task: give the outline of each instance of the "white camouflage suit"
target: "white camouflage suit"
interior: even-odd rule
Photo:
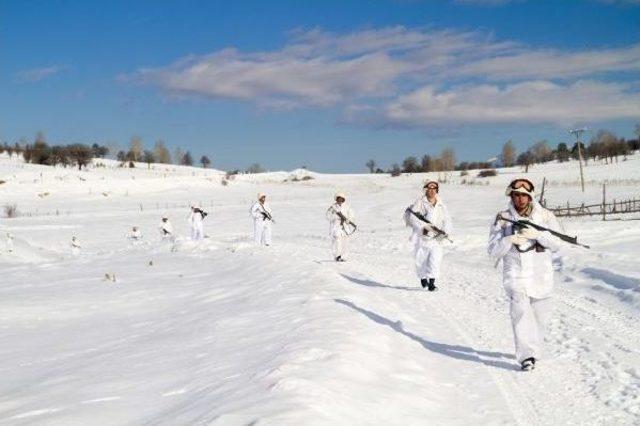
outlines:
[[[204,238],[203,223],[203,215],[198,211],[192,206],[191,212],[189,216],[189,222],[191,234],[191,240],[201,240]]]
[[[516,357],[519,363],[528,358],[539,359],[545,330],[552,309],[551,296],[553,285],[552,253],[560,249],[561,241],[547,231],[539,233],[536,240],[527,240],[526,244],[520,246],[520,250],[525,250],[530,247],[537,241],[545,250],[541,252],[534,249],[521,253],[509,237],[514,234],[513,224],[498,220],[497,215],[491,227],[488,248],[488,254],[502,261],[503,269],[503,284],[510,301],[510,315],[514,334]],[[508,209],[499,213],[500,216],[514,220],[526,219],[534,223],[559,232],[560,226],[554,214],[533,200],[533,209],[529,218],[520,217],[510,201]]]
[[[268,203],[261,204],[260,201],[256,201],[252,206],[250,210],[250,214],[253,219],[254,231],[254,243],[260,245],[271,245],[272,241],[272,221],[266,218],[263,213],[264,212],[268,213],[268,216],[272,214],[270,207]]]
[[[439,279],[443,254],[443,240],[440,238],[435,238],[435,234],[431,232],[426,235],[422,234],[426,224],[410,213],[407,217],[409,224],[413,230],[411,241],[414,245],[414,256],[417,275],[421,279]],[[436,196],[436,202],[434,206],[430,203],[425,195],[414,202],[411,208],[414,212],[421,214],[434,225],[449,235],[452,233],[452,222],[450,216],[446,207],[439,196]]]
[[[341,223],[341,219],[336,212],[340,212],[348,221],[354,221],[355,217],[354,211],[352,209],[345,200],[341,205],[336,202],[330,207],[328,209],[326,213],[326,217],[330,225],[330,236],[332,244],[332,253],[334,258],[341,257],[343,256],[346,250],[346,244],[347,234],[344,227]]]

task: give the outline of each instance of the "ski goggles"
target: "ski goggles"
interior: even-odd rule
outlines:
[[[514,192],[518,193],[522,193],[528,195],[532,197],[535,189],[533,183],[527,179],[520,178],[513,181],[508,186],[506,191],[506,195],[509,195]]]
[[[512,181],[509,186],[512,189],[518,189],[523,188],[530,192],[534,192],[534,185],[529,180],[525,179],[517,179],[513,181]]]
[[[423,187],[423,189],[435,189],[438,193],[439,189],[439,185],[437,182],[431,181],[432,182],[427,182]]]

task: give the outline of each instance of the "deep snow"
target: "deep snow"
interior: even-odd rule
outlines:
[[[499,273],[486,253],[488,228],[497,211],[505,207],[504,187],[522,172],[517,168],[501,170],[498,177],[475,180],[484,184],[462,185],[457,172],[440,188],[454,221],[454,243],[446,248],[440,292],[424,293],[414,274],[407,229],[402,222],[402,211],[418,194],[422,181],[438,175],[326,175],[309,173],[313,180],[293,182],[288,172],[239,176],[224,187],[220,171],[160,166],[123,169],[111,162],[85,171],[29,165],[0,155],[0,204],[16,203],[23,216],[0,220],[0,378],[0,423],[5,424],[540,424],[640,424],[640,265],[640,221],[563,219],[563,227],[593,249],[565,248],[556,260],[556,308],[547,339],[547,356],[533,373],[521,373],[515,365],[508,311]],[[607,194],[618,199],[640,195],[640,154],[614,165],[588,164],[586,195],[580,192],[576,163],[535,166],[527,176],[539,185],[544,175],[549,181],[546,197],[550,205],[600,201],[602,180],[609,180]],[[356,212],[359,232],[351,239],[347,264],[331,263],[325,213],[335,189],[345,190]],[[267,192],[277,221],[272,248],[253,247],[248,210],[258,191]],[[186,241],[188,202],[199,201],[210,214],[205,221],[206,240],[199,244]],[[179,235],[175,251],[158,242],[159,215],[167,212]],[[133,247],[124,237],[132,225],[141,226],[144,243]],[[79,257],[70,256],[70,236],[77,235],[84,248]],[[5,252],[4,235],[9,230],[15,237],[13,253]],[[103,279],[106,273],[116,275],[116,283]]]

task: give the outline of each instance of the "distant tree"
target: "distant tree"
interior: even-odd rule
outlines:
[[[530,152],[532,151],[527,150],[519,155],[517,158],[517,164],[525,168],[525,173],[528,173],[528,170],[531,165],[535,162],[534,159],[534,155]]]
[[[391,168],[389,172],[392,177],[396,177],[401,175],[402,173],[402,172],[398,164],[396,163],[394,163]]]
[[[445,148],[441,153],[440,158],[442,165],[442,171],[451,171],[455,169],[456,159],[454,150],[451,148]]]
[[[148,167],[148,169],[150,169],[150,165],[155,162],[155,156],[153,152],[148,150],[145,150],[143,154],[143,162],[147,163]]]
[[[259,173],[263,173],[265,170],[257,163],[253,163],[255,164],[250,165],[248,169],[247,168],[247,173],[254,174]]]
[[[103,158],[109,154],[109,148],[105,146],[102,146],[96,143],[94,143],[91,148],[92,148],[92,154],[94,158]]]
[[[209,158],[205,155],[203,155],[200,160],[201,165],[202,163],[203,168],[207,168],[211,162]]]
[[[60,146],[52,146],[51,149],[51,153],[47,161],[48,165],[55,166],[60,164],[66,167],[69,163],[68,153],[66,147]]]
[[[165,164],[171,164],[171,156],[168,149],[167,149],[163,140],[159,140],[155,143],[153,151],[155,158],[158,163]]]
[[[557,161],[561,163],[564,162],[568,161],[570,157],[570,152],[567,147],[566,143],[559,143],[556,150],[556,157]]]
[[[116,159],[121,162],[125,162],[126,160],[127,155],[126,155],[125,151],[121,150],[117,152]]]
[[[427,155],[423,155],[421,159],[420,167],[420,171],[424,173],[431,172],[430,167],[432,163],[431,156]]]
[[[535,143],[530,149],[533,158],[533,162],[539,163],[551,161],[553,158],[552,150],[550,148],[546,140],[542,140]]]
[[[173,158],[174,163],[177,164],[182,164],[182,161],[185,154],[183,150],[179,147],[176,147],[174,151]]]
[[[141,161],[142,159],[144,149],[142,139],[138,136],[133,136],[130,141],[130,147],[129,151],[131,154],[131,161]]]
[[[516,160],[516,151],[515,146],[511,140],[508,140],[504,145],[502,149],[502,162],[504,167],[510,167],[514,165]]]
[[[74,144],[66,146],[66,149],[68,156],[72,163],[75,163],[80,171],[85,166],[91,161],[92,157],[92,151],[90,147],[86,145],[82,144]]]
[[[405,159],[402,164],[402,169],[404,173],[411,173],[418,172],[419,170],[418,162],[416,157],[412,156],[410,156]]]
[[[371,159],[365,164],[368,169],[369,169],[370,173],[374,173],[374,171],[376,168],[376,162],[372,159]]]
[[[578,142],[576,142],[572,147],[571,152],[570,150],[573,159],[579,159]],[[580,149],[584,155],[582,156],[586,156],[586,151],[585,146],[583,142],[579,142]]]
[[[181,165],[188,166],[192,166],[194,162],[191,154],[188,150],[183,156],[181,160]]]

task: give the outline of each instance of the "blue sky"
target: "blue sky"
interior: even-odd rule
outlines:
[[[495,155],[509,138],[520,150],[543,138],[554,144],[570,141],[567,130],[576,126],[610,129],[620,136],[632,138],[635,124],[640,122],[640,0],[529,1],[521,0],[432,0],[215,2],[211,1],[3,1],[1,6],[0,139],[12,143],[23,137],[31,140],[41,130],[51,143],[96,142],[125,148],[133,135],[141,136],[148,149],[160,138],[170,147],[189,149],[196,156],[207,154],[217,169],[245,168],[256,161],[269,169],[289,169],[304,165],[314,170],[332,172],[364,171],[364,163],[371,158],[385,168],[409,155],[437,154],[445,147],[453,147],[459,160],[483,160]]]

